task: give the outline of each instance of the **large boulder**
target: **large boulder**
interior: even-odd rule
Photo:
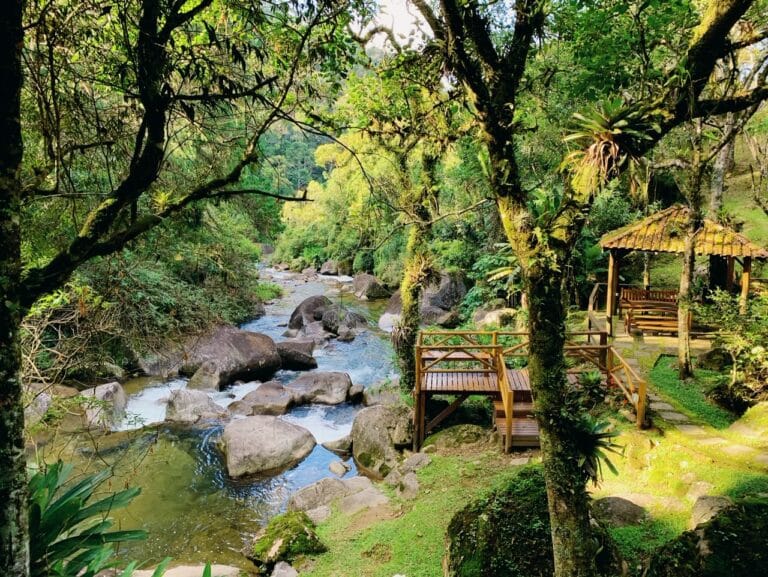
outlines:
[[[268,380],[281,366],[281,359],[274,341],[266,335],[245,331],[233,327],[225,326],[219,328],[196,343],[188,354],[188,358],[181,367],[182,374],[192,375],[191,381],[195,388],[221,388],[236,380]],[[199,371],[200,375],[194,375]]]
[[[172,392],[169,397],[166,413],[166,421],[181,423],[194,424],[201,420],[220,418],[226,414],[225,409],[215,403],[205,392],[197,390],[179,389]]]
[[[306,555],[326,552],[326,548],[317,535],[314,524],[305,513],[298,511],[290,511],[272,518],[266,527],[257,534],[254,543],[248,556],[254,563],[261,574],[268,574],[280,562],[289,562]]]
[[[379,280],[373,275],[366,273],[362,273],[355,276],[353,280],[353,291],[356,297],[363,300],[370,300],[388,298],[390,293]]]
[[[413,437],[413,426],[411,410],[407,407],[399,406],[376,405],[362,410],[356,415],[351,432],[353,455],[360,470],[375,478],[383,478],[393,469],[397,466],[401,455],[400,450],[411,445]]]
[[[323,314],[322,319],[323,329],[335,335],[340,335],[345,332],[367,326],[367,319],[362,315],[345,309],[337,304],[326,308]]]
[[[277,381],[269,381],[262,384],[255,390],[245,395],[238,403],[238,412],[253,415],[281,415],[287,413],[290,408],[295,402],[295,395],[291,391],[286,389],[283,384]],[[240,405],[248,407],[249,411],[241,411]]]
[[[722,510],[709,521],[699,525],[694,530],[686,531],[654,552],[644,575],[648,577],[754,577],[768,575],[768,498],[745,498]]]
[[[299,330],[305,327],[315,321],[320,321],[326,308],[333,304],[327,297],[320,295],[316,295],[307,298],[298,305],[291,315],[287,328],[294,330]]]
[[[420,314],[423,325],[436,325],[448,328],[454,327],[460,320],[457,308],[466,294],[467,290],[461,275],[442,273],[439,282],[430,283],[427,287],[421,302]],[[379,327],[383,330],[390,332],[398,323],[403,305],[399,289],[392,295],[384,312],[379,319]]]
[[[506,484],[489,495],[472,502],[454,516],[449,525],[446,536],[447,550],[444,566],[444,574],[449,577],[552,577],[554,570],[552,542],[545,481],[540,467],[529,466],[521,469]],[[621,565],[616,549],[606,532],[598,527],[592,532],[602,543],[596,560],[599,574],[612,576],[622,574]]]
[[[302,427],[281,420],[272,416],[254,416],[229,423],[225,428],[221,440],[221,446],[225,455],[228,474],[233,478],[257,473],[266,474],[276,473],[289,467],[305,458],[315,446],[315,440],[311,433]]]
[[[81,392],[85,406],[84,417],[86,427],[108,430],[112,428],[123,419],[127,405],[127,397],[121,385],[117,382],[109,382]]]
[[[689,528],[693,529],[700,525],[709,521],[717,515],[721,511],[733,505],[733,500],[726,496],[702,495],[695,500],[689,523]]]
[[[289,500],[288,505],[289,510],[305,511],[315,522],[321,522],[327,519],[331,512],[331,505],[336,504],[339,511],[347,515],[351,515],[365,509],[386,505],[390,501],[382,491],[374,486],[368,478],[358,476],[345,479],[325,478],[294,493]]]
[[[352,383],[348,374],[340,372],[324,372],[312,371],[301,375],[293,381],[285,385],[286,390],[293,394],[298,404],[315,403],[333,405],[344,403],[347,399]]]
[[[300,371],[317,368],[317,361],[312,355],[312,350],[314,346],[314,341],[285,341],[277,343],[277,349],[281,359],[283,369]]]
[[[324,262],[321,266],[319,273],[325,275],[330,275],[335,276],[339,274],[339,265],[337,261],[331,259]]]

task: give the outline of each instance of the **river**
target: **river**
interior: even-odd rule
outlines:
[[[129,507],[112,515],[121,529],[143,528],[149,532],[148,540],[122,546],[120,558],[154,563],[167,556],[181,562],[217,562],[249,568],[242,553],[260,527],[271,517],[281,511],[292,492],[322,478],[332,476],[327,466],[339,458],[318,444],[348,434],[358,407],[347,404],[332,406],[313,405],[296,408],[281,418],[305,427],[312,432],[318,443],[312,454],[295,467],[276,476],[233,480],[227,476],[217,443],[224,426],[217,422],[205,427],[183,427],[162,425],[165,409],[163,401],[171,390],[186,387],[186,379],[160,381],[144,378],[125,383],[129,395],[128,418],[117,428],[127,431],[104,437],[97,452],[88,446],[76,449],[77,456],[95,467],[112,466],[116,472],[109,488],[116,490],[129,486],[140,486],[142,491]],[[387,338],[377,327],[376,322],[385,302],[367,303],[338,291],[340,280],[332,277],[306,281],[296,275],[265,269],[263,277],[284,287],[283,297],[266,305],[266,315],[242,325],[242,329],[266,334],[277,340],[282,340],[290,314],[301,301],[312,295],[325,294],[335,302],[367,316],[371,327],[348,343],[333,341],[315,351],[319,371],[347,371],[353,383],[368,386],[393,376],[393,354]],[[257,384],[247,383],[211,395],[216,402],[225,407],[254,389]],[[274,378],[287,383],[300,373],[280,370]],[[352,460],[349,476],[357,474]]]

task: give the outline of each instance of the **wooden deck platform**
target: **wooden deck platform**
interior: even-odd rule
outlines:
[[[414,393],[416,405],[414,419],[415,428],[414,447],[417,451],[426,435],[457,409],[471,395],[489,396],[494,404],[494,425],[501,435],[505,451],[515,447],[534,447],[539,445],[539,429],[533,414],[534,405],[528,368],[507,368],[507,361],[527,356],[527,342],[520,340],[528,335],[521,333],[442,331],[420,333],[416,351],[417,375]],[[580,344],[568,343],[565,353],[582,366],[566,373],[570,384],[578,384],[579,374],[585,370],[600,369],[609,384],[621,388],[642,419],[645,403],[645,385],[617,353],[606,344],[605,333],[580,333],[588,339]],[[426,408],[428,399],[436,395],[452,395],[456,399],[439,414],[427,423]],[[599,345],[591,342],[597,334]],[[518,339],[510,344],[509,337]]]

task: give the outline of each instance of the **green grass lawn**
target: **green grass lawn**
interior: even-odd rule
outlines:
[[[696,369],[694,378],[684,382],[678,379],[676,367],[676,358],[668,356],[662,356],[651,371],[649,376],[652,387],[673,404],[683,413],[698,423],[708,425],[717,429],[725,429],[736,420],[738,416],[719,406],[707,398],[708,391],[718,384],[723,377],[717,372]]]

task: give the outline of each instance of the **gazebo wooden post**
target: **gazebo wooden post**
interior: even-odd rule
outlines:
[[[726,288],[729,292],[733,290],[734,282],[734,274],[735,270],[734,263],[734,256],[727,256],[727,267],[726,284]]]
[[[608,274],[607,285],[606,318],[606,325],[607,331],[610,336],[614,336],[613,316],[616,310],[616,300],[618,289],[618,274],[619,256],[617,251],[611,250],[609,254]]]
[[[741,280],[740,310],[740,314],[744,315],[747,311],[748,296],[750,283],[752,258],[746,255],[743,260],[743,268]]]

